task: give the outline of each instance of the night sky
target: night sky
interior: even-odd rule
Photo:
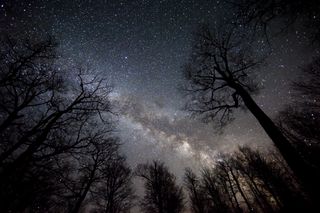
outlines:
[[[19,35],[26,34],[31,36],[49,33],[59,41],[61,53],[67,63],[75,63],[90,64],[94,71],[106,76],[114,87],[111,97],[115,104],[117,129],[123,144],[122,148],[132,166],[154,159],[163,160],[174,173],[181,177],[185,167],[199,168],[199,166],[210,164],[219,152],[229,152],[236,148],[238,144],[246,144],[263,149],[271,147],[271,143],[251,114],[241,110],[235,115],[236,120],[225,128],[223,133],[217,133],[210,124],[205,124],[189,115],[183,108],[185,101],[183,94],[179,89],[184,82],[182,67],[187,61],[191,51],[192,41],[192,33],[200,23],[214,23],[232,18],[232,10],[223,1],[187,0],[176,1],[170,0],[79,0],[68,1],[58,0],[16,0],[6,1],[0,0],[0,31]],[[256,72],[256,79],[262,88],[259,94],[253,97],[268,115],[274,117],[281,108],[292,101],[294,95],[290,89],[290,82],[299,78],[299,66],[309,62],[317,52],[306,44],[307,34],[298,28],[291,29],[289,34],[272,38],[271,52],[266,61]],[[260,42],[266,42],[262,37]]]

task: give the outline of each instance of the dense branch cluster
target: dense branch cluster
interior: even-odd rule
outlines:
[[[241,99],[238,86],[243,87],[252,93],[257,91],[258,87],[250,75],[259,63],[253,59],[251,52],[251,48],[249,44],[243,43],[248,41],[243,33],[233,26],[226,30],[220,29],[213,32],[206,26],[201,27],[196,36],[196,42],[194,46],[190,61],[185,67],[185,74],[189,83],[185,88],[191,100],[187,106],[188,110],[200,115],[206,120],[211,120],[217,118],[221,125],[223,125],[232,118],[232,114],[233,110],[241,106]]]
[[[131,171],[118,151],[118,141],[112,134],[112,126],[109,118],[111,111],[108,95],[111,91],[105,79],[98,76],[93,76],[89,71],[82,67],[75,69],[68,67],[68,70],[62,70],[56,62],[58,57],[55,53],[56,45],[52,39],[48,39],[36,41],[8,38],[1,39],[0,78],[0,133],[1,137],[0,152],[0,167],[1,201],[0,208],[1,212],[37,211],[42,212],[46,211],[77,212],[88,205],[88,203],[99,202],[97,211],[118,212],[130,209],[133,192],[131,186]],[[72,72],[76,77],[75,82],[67,78]]]
[[[183,192],[181,187],[177,186],[175,176],[169,172],[167,168],[162,162],[155,161],[151,164],[147,164],[139,165],[135,174],[139,177],[144,181],[145,195],[141,201],[140,205],[143,211],[147,213],[178,213],[184,211],[184,199]]]
[[[202,172],[200,178],[190,170],[186,170],[185,177],[185,182],[189,195],[191,207],[194,213],[217,212],[283,212],[302,211],[306,210],[306,202],[304,197],[298,193],[300,190],[297,186],[292,174],[288,173],[288,169],[278,157],[273,154],[274,160],[271,160],[262,154],[247,147],[241,147],[239,151],[230,156],[220,156],[216,166],[213,168],[205,168]]]

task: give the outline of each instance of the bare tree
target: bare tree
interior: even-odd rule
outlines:
[[[201,206],[202,212],[288,212],[310,210],[308,203],[301,193],[301,188],[298,187],[296,182],[292,176],[292,173],[288,173],[285,166],[276,158],[270,158],[262,154],[247,147],[240,147],[239,150],[231,155],[221,155],[213,168],[204,168],[199,178],[188,171],[188,190],[192,189],[193,193],[189,193],[189,197],[191,201],[191,206]],[[195,205],[197,200],[195,194],[201,194],[201,205]],[[192,212],[199,212],[197,208],[192,208]],[[191,187],[190,183],[197,187]]]
[[[117,150],[116,144],[112,141],[108,140],[103,140],[101,141],[95,141],[92,148],[91,146],[80,158],[79,161],[78,175],[74,181],[74,186],[72,191],[74,194],[74,203],[71,213],[77,213],[81,209],[82,205],[87,197],[89,192],[101,181],[102,175],[99,173],[102,167],[114,160],[116,156]]]
[[[302,194],[304,194],[301,188],[299,188],[298,184],[292,173],[287,169],[287,165],[281,162],[282,158],[276,158],[276,154],[272,154],[271,159],[264,155],[247,147],[240,147],[238,152],[232,160],[234,168],[239,171],[239,172],[245,181],[244,184],[251,190],[247,192],[253,195],[252,197],[258,208],[264,211],[284,212],[293,211],[301,211],[308,208],[306,200]],[[302,195],[298,195],[299,191]],[[276,202],[274,204],[271,200]],[[295,196],[296,193],[298,196]]]
[[[144,182],[145,195],[144,196],[140,203],[141,208],[143,212],[149,213],[153,212],[160,213],[175,213],[182,212],[184,208],[184,199],[183,192],[181,187],[177,186],[176,181],[174,175],[170,173],[163,163],[162,163],[153,160],[153,164],[147,164],[139,165],[136,172],[136,175],[141,178]]]
[[[227,29],[222,28],[212,32],[207,25],[202,25],[197,31],[195,37],[195,42],[189,62],[185,66],[185,76],[188,82],[185,89],[188,93],[190,100],[187,105],[187,109],[195,114],[200,115],[206,121],[217,120],[221,126],[227,124],[232,118],[232,112],[241,106],[242,95],[259,91],[256,83],[251,79],[250,75],[254,69],[259,64],[252,58],[249,46],[245,46],[243,38],[244,34],[238,34],[235,27]]]
[[[93,197],[96,203],[97,207],[94,212],[117,213],[122,213],[129,212],[133,205],[135,198],[131,180],[132,176],[131,170],[126,164],[124,158],[119,156],[112,161],[105,164],[102,169],[102,181],[101,183],[94,192]]]
[[[112,125],[109,118],[111,111],[108,96],[111,90],[105,79],[92,73],[85,67],[61,69],[57,61],[58,57],[55,53],[56,43],[51,39],[47,39],[35,41],[7,38],[2,41],[0,59],[0,132],[1,137],[0,150],[0,184],[1,188],[0,199],[0,210],[4,212],[22,212],[26,211],[39,212],[77,212],[91,204],[96,203],[91,199],[98,194],[98,190],[103,188],[113,191],[113,195],[106,194],[105,199],[110,199],[117,208],[129,208],[132,194],[130,169],[126,166],[123,158],[119,154],[117,141],[112,134]],[[110,185],[108,180],[114,180],[114,185]],[[67,75],[73,75],[71,80]],[[120,176],[112,177],[116,173]]]
[[[1,132],[3,139],[1,146],[0,160],[1,164],[7,160],[13,163],[26,162],[35,153],[44,147],[51,147],[52,144],[45,143],[46,140],[50,141],[52,133],[55,135],[66,126],[71,127],[66,129],[72,131],[79,132],[83,125],[77,125],[80,123],[84,123],[93,116],[100,115],[104,112],[110,112],[109,102],[107,96],[111,90],[107,85],[105,79],[95,76],[90,78],[83,68],[79,68],[77,77],[79,82],[72,86],[65,80],[61,80],[64,73],[54,66],[54,50],[55,44],[50,40],[37,42],[23,41],[13,41],[9,39],[5,42],[7,44],[2,53],[3,57],[1,63],[1,108]],[[13,131],[15,131],[15,138],[11,137]],[[77,143],[71,143],[70,146],[73,146]],[[66,143],[64,148],[67,148]],[[69,70],[73,72],[76,70]]]
[[[189,63],[185,67],[185,72],[188,83],[186,89],[189,95],[189,101],[187,105],[188,110],[208,121],[217,121],[221,127],[229,122],[232,118],[232,114],[234,110],[242,106],[246,108],[253,114],[267,134],[274,143],[290,167],[300,179],[307,181],[305,178],[306,165],[297,151],[292,147],[290,143],[273,121],[269,118],[253,99],[251,95],[258,90],[252,79],[255,70],[258,63],[253,58],[252,47],[249,42],[241,33],[242,31],[232,25],[229,27],[225,25],[220,29],[216,29],[213,33],[208,27],[204,26],[199,30]]]
[[[190,205],[191,209],[194,213],[203,213],[208,212],[207,206],[206,203],[206,199],[202,190],[200,181],[196,175],[190,170],[192,169],[186,169],[184,179],[185,185],[189,194]]]
[[[130,210],[134,196],[131,184],[131,171],[125,164],[124,158],[119,155],[117,139],[111,138],[105,138],[104,134],[99,134],[99,137],[90,138],[92,141],[90,146],[74,157],[67,159],[69,163],[69,171],[60,170],[61,172],[58,176],[62,185],[63,190],[57,198],[60,204],[58,204],[64,208],[60,211],[65,211],[69,208],[69,212],[75,213],[88,208],[94,209],[94,212],[108,212],[112,213],[119,212],[125,212]]]

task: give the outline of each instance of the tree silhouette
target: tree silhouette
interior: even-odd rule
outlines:
[[[59,57],[55,52],[56,44],[53,39],[31,40],[7,38],[1,40],[0,75],[0,134],[1,138],[0,149],[0,211],[5,212],[77,212],[97,203],[98,196],[102,204],[102,188],[113,192],[113,194],[104,194],[104,201],[113,206],[112,210],[104,209],[108,212],[118,212],[131,207],[132,194],[130,169],[126,166],[124,158],[118,152],[118,143],[112,132],[113,127],[110,118],[111,109],[108,97],[111,90],[104,78],[94,74],[86,67],[69,67],[62,69],[57,61]],[[114,184],[109,185],[112,179]],[[119,175],[113,177],[114,173]],[[97,198],[94,202],[93,197]]]
[[[141,178],[144,182],[144,186],[145,194],[143,198],[140,203],[141,208],[143,212],[152,213],[150,212],[163,213],[175,213],[182,212],[184,207],[184,198],[183,193],[181,187],[177,186],[176,181],[174,175],[170,173],[163,163],[154,160],[152,164],[143,164],[138,166],[136,173],[137,176]]]
[[[1,133],[4,139],[1,147],[0,160],[1,163],[8,161],[16,165],[25,163],[37,152],[48,148],[53,152],[59,152],[75,146],[80,142],[81,134],[82,129],[89,119],[104,112],[110,112],[110,106],[107,97],[110,91],[105,79],[95,76],[89,79],[89,73],[83,68],[68,71],[77,73],[78,82],[72,85],[62,78],[64,71],[59,71],[58,67],[54,66],[55,58],[54,52],[55,44],[50,40],[34,42],[28,41],[19,41],[15,42],[9,39],[5,43],[2,55],[4,55],[1,61],[1,80],[0,78],[1,96]],[[52,135],[64,137],[69,136],[65,133],[69,130],[70,135],[80,134],[78,138],[67,138],[65,142],[69,140],[71,144],[63,144],[65,147],[57,147],[50,142]],[[12,131],[16,131],[15,138],[10,137]]]
[[[194,212],[203,212],[207,213],[212,212],[230,212],[232,209],[228,205],[230,204],[226,201],[229,199],[224,199],[228,197],[227,193],[228,194],[220,184],[217,172],[212,172],[212,170],[206,168],[202,170],[201,178],[199,178],[189,169],[186,170],[185,175],[185,182],[187,189],[189,193],[189,197],[191,209]],[[226,184],[226,181],[222,182]]]
[[[247,147],[240,147],[239,151],[233,159],[232,159],[235,169],[239,171],[242,177],[246,179],[245,183],[250,187],[250,193],[254,193],[254,200],[259,208],[265,211],[271,211],[283,212],[302,211],[308,209],[309,205],[304,197],[302,189],[298,185],[293,173],[288,170],[287,165],[283,163],[281,158],[274,153],[271,153],[270,158],[256,151],[254,151]],[[271,202],[271,197],[276,202],[274,203]],[[298,193],[302,193],[299,196]]]
[[[97,208],[95,208],[94,212],[119,213],[130,212],[131,207],[133,206],[133,202],[135,198],[131,180],[132,174],[130,168],[126,165],[124,157],[117,157],[113,160],[108,162],[103,166],[101,176],[102,174],[102,185],[98,186],[96,190],[93,194],[93,198],[96,202]]]
[[[188,82],[186,87],[189,97],[189,101],[187,105],[187,109],[208,121],[218,121],[220,126],[227,124],[232,118],[232,114],[234,110],[242,106],[246,107],[255,117],[278,149],[292,170],[303,180],[305,180],[305,174],[306,164],[302,161],[300,156],[280,130],[275,124],[264,112],[257,104],[250,95],[258,90],[251,77],[258,63],[253,58],[252,48],[245,35],[241,34],[242,31],[231,25],[231,27],[224,25],[221,29],[217,29],[213,32],[206,26],[201,27],[197,34],[196,42],[193,49],[189,62],[185,67],[185,75]]]
[[[189,194],[190,205],[191,209],[194,213],[203,213],[208,212],[207,206],[206,203],[206,199],[203,192],[200,184],[200,180],[198,178],[191,170],[192,169],[186,169],[184,179],[185,185]]]
[[[133,199],[134,198],[131,183],[131,170],[126,166],[124,158],[119,155],[118,150],[118,144],[116,143],[116,139],[99,137],[95,137],[91,146],[86,148],[82,153],[73,159],[69,159],[68,172],[67,172],[62,169],[62,173],[58,174],[63,190],[58,198],[59,206],[63,206],[62,210],[69,209],[69,212],[80,212],[80,210],[85,210],[88,204],[92,204],[93,212],[108,212],[112,213],[119,212],[126,212],[131,208]]]
[[[191,202],[191,208],[192,212],[285,212],[304,211],[309,208],[308,203],[304,197],[300,195],[301,191],[291,173],[287,173],[286,166],[271,154],[272,158],[267,157],[256,151],[254,151],[247,147],[240,147],[239,150],[231,155],[221,155],[213,168],[204,168],[199,178],[189,170],[186,171],[186,185],[189,192],[189,198]]]

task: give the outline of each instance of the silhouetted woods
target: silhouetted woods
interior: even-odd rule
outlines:
[[[256,71],[258,63],[251,49],[254,48],[248,40],[246,34],[241,34],[242,31],[232,25],[228,27],[224,25],[223,28],[213,31],[205,26],[199,29],[196,40],[189,63],[185,67],[185,75],[188,82],[186,89],[190,98],[187,108],[196,115],[200,116],[207,121],[214,121],[222,126],[228,123],[232,118],[232,114],[234,110],[241,107],[245,107],[252,113],[278,149],[288,164],[299,177],[305,177],[306,166],[299,155],[297,150],[293,148],[288,140],[272,120],[258,105],[254,100],[251,95],[259,89],[252,78],[254,71]]]
[[[183,193],[182,188],[177,185],[175,176],[169,172],[166,166],[162,163],[154,160],[151,164],[147,164],[139,165],[135,174],[144,181],[144,197],[140,200],[141,211],[148,213],[178,213],[183,212],[184,208],[184,197]]]
[[[242,148],[232,155],[221,155],[214,167],[203,169],[199,178],[190,170],[186,170],[184,181],[189,203],[187,204],[182,187],[177,183],[176,178],[163,163],[156,161],[150,164],[139,165],[133,175],[124,158],[119,152],[119,141],[112,133],[112,123],[109,117],[111,110],[108,98],[110,88],[104,79],[94,75],[84,68],[63,67],[57,63],[56,44],[52,39],[34,41],[6,38],[1,40],[0,129],[1,138],[0,151],[0,212],[106,212],[110,213],[129,212],[134,203],[135,198],[131,181],[134,175],[144,181],[144,194],[139,203],[142,212],[183,212],[190,205],[191,212],[273,212],[304,211],[309,209],[309,194],[305,194],[296,177],[277,154],[267,157],[248,148]],[[204,59],[196,58],[187,68],[187,75],[192,83],[190,89],[199,101],[191,103],[202,107],[202,111],[195,111],[212,119],[220,113],[220,121],[222,125],[229,120],[233,108],[239,107],[241,103],[248,104],[253,113],[258,113],[257,117],[265,118],[245,89],[252,92],[258,88],[247,77],[247,71],[257,64],[245,58],[246,52],[238,52],[233,62],[228,62],[228,46],[213,46],[219,48],[210,53],[212,45],[219,45],[210,42],[196,47],[206,48],[197,53],[206,55]],[[317,189],[317,174],[319,174],[318,154],[319,146],[319,83],[314,80],[319,78],[319,58],[305,68],[306,80],[294,84],[294,88],[303,96],[303,100],[297,100],[296,107],[285,110],[279,118],[280,129],[287,138],[288,144],[303,158],[303,164],[310,165],[315,177],[306,176],[306,180]],[[202,37],[211,38],[210,30],[204,29]],[[207,57],[212,57],[214,63],[206,64]]]
[[[212,122],[220,127],[225,125],[233,119],[233,114],[234,110],[244,107],[252,113],[270,138],[296,176],[298,177],[300,182],[308,192],[315,204],[318,199],[316,194],[314,194],[314,187],[319,185],[317,181],[320,177],[316,167],[306,161],[298,148],[292,145],[292,141],[288,136],[259,106],[252,97],[259,89],[255,81],[254,77],[258,67],[265,58],[259,58],[260,54],[252,50],[259,48],[259,43],[255,43],[255,38],[251,36],[252,21],[259,18],[253,15],[248,22],[224,24],[220,26],[216,26],[211,29],[206,25],[200,27],[196,33],[194,44],[190,58],[184,69],[185,77],[188,82],[185,87],[189,99],[186,108],[194,114],[207,122]],[[256,5],[253,1],[243,1],[242,4],[251,4],[252,8],[246,8],[255,12],[254,8],[259,7],[265,8],[262,1]],[[316,94],[308,93],[309,87],[301,84],[295,86],[299,89],[307,93],[309,98]],[[316,126],[313,126],[313,133],[305,129],[300,129],[302,138],[307,134],[311,135],[318,131]],[[303,116],[307,123],[310,119],[317,123],[312,116],[316,117],[317,112],[312,113],[308,112],[309,117]],[[305,104],[305,107],[311,110],[311,104]],[[300,122],[304,118],[296,118],[296,123]],[[293,116],[287,120],[294,125],[298,125],[292,123]],[[239,16],[241,14],[241,10],[245,8],[240,8]],[[316,148],[312,148],[314,152]]]
[[[187,169],[185,175],[185,183],[189,196],[192,212],[198,213],[221,212],[301,212],[308,211],[308,205],[307,200],[298,185],[296,181],[286,166],[276,154],[268,157],[247,147],[241,147],[237,152],[231,155],[221,155],[216,164],[213,168],[206,168],[202,170],[200,177],[197,177],[191,170]]]
[[[139,178],[144,184],[144,193],[138,202],[142,212],[175,213],[186,211],[189,205],[191,211],[196,213],[225,212],[311,212],[311,208],[318,207],[320,184],[319,156],[320,124],[320,59],[316,57],[311,64],[303,68],[304,75],[302,81],[294,83],[293,88],[296,93],[296,102],[282,111],[275,122],[262,110],[252,97],[259,89],[253,77],[261,61],[253,49],[257,45],[247,33],[249,29],[266,30],[274,20],[286,18],[284,28],[298,20],[310,26],[305,26],[313,39],[319,41],[319,4],[315,1],[286,0],[266,1],[241,0],[234,3],[238,20],[213,30],[206,26],[199,28],[189,62],[184,69],[187,81],[186,90],[190,98],[186,108],[209,123],[213,121],[219,127],[226,125],[233,119],[233,111],[239,108],[246,108],[253,114],[279,151],[267,155],[243,146],[233,154],[219,156],[214,165],[203,169],[199,176],[187,168],[184,179],[184,191],[175,177],[163,163],[157,161],[139,165],[134,174],[119,151],[119,139],[114,135],[112,121],[110,117],[112,111],[108,96],[111,90],[105,78],[95,75],[85,66],[74,67],[60,63],[56,42],[52,39],[36,39],[30,40],[1,37],[0,56],[0,212],[104,212],[111,213],[130,212],[136,198],[132,184],[132,177]],[[184,195],[188,195],[188,203]]]
[[[291,163],[289,159],[284,156],[291,168],[295,173],[304,187],[308,192],[316,206],[320,196],[316,195],[320,188],[319,183],[320,176],[319,169],[319,118],[319,96],[320,92],[319,87],[319,58],[315,58],[310,65],[304,66],[303,70],[302,81],[293,84],[293,88],[296,92],[295,94],[296,102],[281,113],[278,119],[278,126],[287,139],[290,146],[297,152],[292,152],[293,156],[296,160]],[[312,43],[317,48],[319,47],[320,35],[320,19],[319,15],[320,9],[320,3],[316,0],[305,1],[297,0],[290,1],[282,0],[258,1],[244,0],[233,2],[234,9],[236,9],[237,23],[243,25],[253,27],[255,33],[260,33],[262,28],[266,36],[270,39],[277,35],[285,35],[293,30],[297,33],[305,34],[310,39],[305,41],[306,46]]]
[[[0,212],[78,212],[91,206],[95,203],[95,212],[123,212],[130,208],[132,198],[131,173],[123,158],[118,151],[118,141],[112,134],[112,126],[109,118],[111,111],[108,96],[110,88],[104,79],[91,73],[85,68],[61,67],[56,62],[56,44],[52,39],[26,40],[7,37],[1,39],[0,68],[0,136],[1,140],[0,149]]]

